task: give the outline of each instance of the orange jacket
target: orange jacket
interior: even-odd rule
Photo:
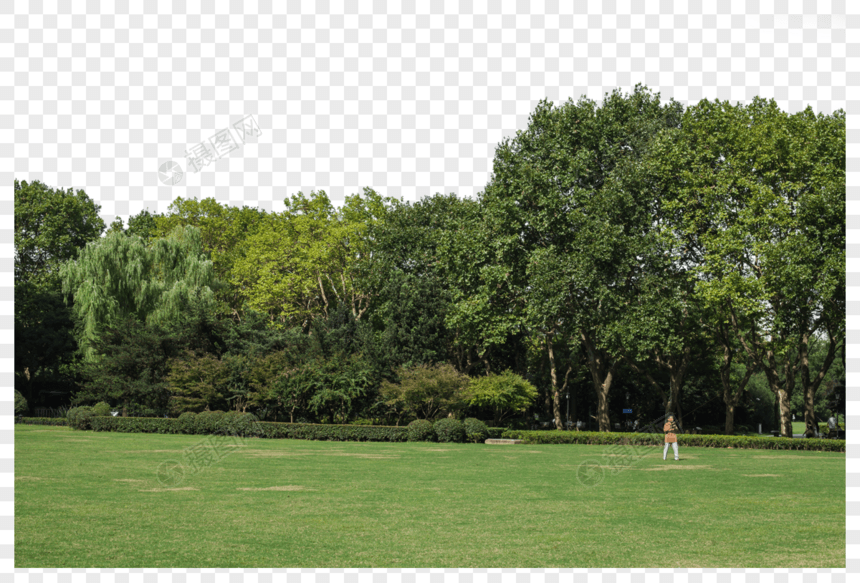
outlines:
[[[664,425],[663,430],[665,434],[665,443],[677,443],[677,437],[675,433],[678,429],[676,425],[672,422],[667,421]]]

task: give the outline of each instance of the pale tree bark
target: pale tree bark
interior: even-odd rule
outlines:
[[[817,424],[814,411],[814,399],[824,377],[835,359],[837,340],[832,334],[828,334],[829,338],[828,352],[822,365],[815,377],[811,379],[808,352],[808,347],[810,336],[810,332],[806,332],[802,335],[799,350],[799,365],[803,395],[804,409],[805,433],[806,437],[813,437],[817,432]]]
[[[787,356],[782,367],[778,366],[774,352],[771,345],[772,340],[762,341],[757,333],[756,324],[752,324],[749,334],[742,330],[733,307],[729,302],[730,321],[735,334],[741,343],[750,361],[763,370],[770,390],[775,396],[778,403],[780,434],[784,437],[792,437],[790,402],[794,384],[794,367]],[[782,368],[784,377],[780,382],[779,368]]]
[[[550,373],[552,389],[551,391],[552,399],[552,415],[557,429],[561,429],[562,425],[560,417],[560,408],[557,373],[552,343],[551,334],[547,334],[545,339],[550,365]]]
[[[586,351],[588,366],[592,379],[593,387],[597,396],[598,406],[597,416],[599,431],[607,432],[611,430],[611,423],[609,417],[608,396],[614,377],[617,361],[604,350],[598,348],[591,334],[582,329],[580,332]]]
[[[720,373],[723,390],[723,399],[726,406],[725,435],[729,435],[733,434],[734,426],[734,415],[735,409],[753,373],[754,368],[750,366],[746,367],[745,375],[736,392],[732,390],[731,375],[731,365],[733,360],[734,354],[728,341],[728,337],[724,333],[723,338],[723,346],[724,350],[723,361],[720,367]]]

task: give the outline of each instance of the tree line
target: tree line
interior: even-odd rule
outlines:
[[[525,128],[497,146],[489,184],[475,199],[440,194],[412,203],[386,198],[368,187],[336,208],[324,191],[292,194],[281,213],[178,197],[163,215],[146,211],[107,227],[97,214],[101,208],[82,191],[53,189],[39,182],[15,181],[15,385],[31,404],[106,401],[127,413],[165,414],[231,408],[291,421],[398,423],[469,411],[497,423],[530,424],[533,414],[561,428],[567,418],[589,420],[603,432],[632,416],[649,419],[670,411],[684,424],[719,425],[732,434],[736,418],[747,425],[762,422],[790,437],[792,416],[802,415],[810,435],[845,385],[845,114],[783,113],[775,102],[757,98],[747,105],[705,100],[687,107],[638,86],[629,95],[615,90],[599,104],[586,98],[557,105],[541,101]]]

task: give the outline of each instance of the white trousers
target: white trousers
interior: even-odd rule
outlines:
[[[678,444],[678,442],[671,443],[672,446],[674,451],[675,460],[679,460],[678,448]],[[665,443],[664,448],[663,454],[663,458],[665,461],[668,450],[670,443]]]

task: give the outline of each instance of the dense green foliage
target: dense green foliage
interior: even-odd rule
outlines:
[[[14,413],[16,417],[26,415],[28,411],[28,405],[26,400],[19,390],[15,390],[14,395]]]
[[[845,114],[783,113],[774,102],[756,99],[745,105],[706,100],[686,107],[638,85],[628,95],[616,90],[597,101],[539,102],[525,127],[498,145],[489,184],[474,200],[439,194],[413,203],[387,199],[368,187],[336,207],[322,190],[288,196],[282,212],[231,207],[211,199],[176,199],[164,214],[141,213],[104,231],[97,206],[84,194],[16,181],[15,379],[33,414],[43,416],[54,406],[104,404],[124,416],[183,417],[183,432],[211,433],[248,419],[306,425],[364,424],[404,427],[412,421],[467,417],[514,429],[562,428],[568,420],[605,433],[635,420],[644,425],[672,410],[683,430],[721,425],[723,434],[759,425],[791,436],[790,416],[803,416],[808,437],[834,412],[845,412]]]
[[[109,404],[103,401],[92,406],[92,411],[95,416],[107,416],[111,415],[111,408]]]
[[[821,451],[845,452],[846,440],[826,439],[793,439],[780,437],[762,436],[689,435],[678,435],[679,446],[751,449]],[[627,445],[652,445],[663,446],[664,436],[660,434],[641,433],[540,431],[505,430],[502,434],[503,439],[520,439],[527,444],[556,444]]]
[[[467,442],[482,443],[489,437],[489,431],[486,425],[480,420],[473,418],[466,418],[464,421],[464,428]]]
[[[531,406],[538,395],[537,389],[530,383],[518,375],[509,370],[497,374],[493,374],[472,379],[469,386],[471,398],[470,405],[487,408],[493,411],[495,420],[497,424],[506,416],[516,413],[523,413]]]
[[[408,441],[412,442],[423,441],[434,441],[436,438],[436,434],[432,423],[425,419],[416,419],[407,425],[407,431]]]
[[[433,424],[433,428],[436,434],[437,440],[440,442],[461,443],[465,441],[466,435],[465,427],[463,422],[454,418],[444,418],[437,421]]]
[[[197,424],[193,425],[193,433],[204,435],[232,435],[247,437],[341,441],[378,441],[401,442],[407,441],[407,427],[397,427],[346,425],[324,425],[291,423],[258,422],[253,416],[232,412],[206,416],[204,412],[196,415]],[[172,434],[188,433],[192,426],[187,419],[163,418],[97,417],[89,417],[87,422],[93,430],[126,433],[149,433]]]
[[[69,422],[67,418],[58,417],[56,418],[21,417],[17,417],[15,422],[24,424],[35,425],[62,426],[68,426]]]

